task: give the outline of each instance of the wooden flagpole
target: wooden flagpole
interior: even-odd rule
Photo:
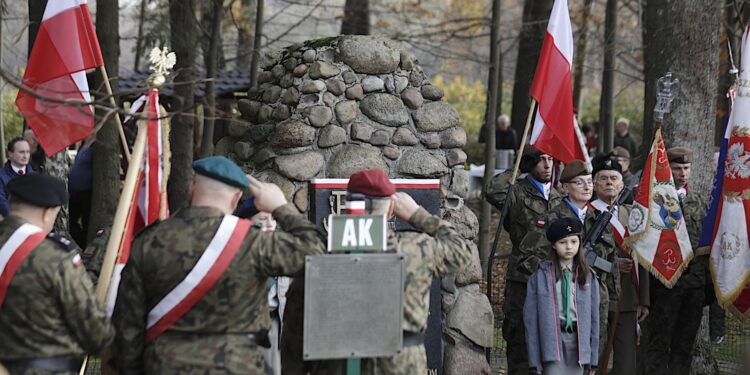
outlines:
[[[115,114],[114,117],[117,124],[119,134],[121,142],[123,146],[123,153],[127,161],[130,162],[131,160],[131,155],[129,149],[122,122],[118,114]],[[106,68],[103,64],[99,69],[101,73],[107,94],[108,94],[110,103],[114,109],[118,107],[114,96],[106,69]],[[105,122],[103,122],[94,129],[94,133],[98,132]]]

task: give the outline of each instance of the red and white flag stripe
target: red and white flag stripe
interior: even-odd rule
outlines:
[[[215,284],[223,274],[238,251],[252,223],[231,215],[226,215],[222,221],[216,233],[194,267],[180,283],[152,308],[147,317],[146,343],[152,341],[176,322],[196,304]]]
[[[31,252],[35,248],[47,237],[42,229],[29,223],[25,223],[18,228],[14,232],[0,249],[0,308],[2,305],[10,283],[17,270],[25,259]]]

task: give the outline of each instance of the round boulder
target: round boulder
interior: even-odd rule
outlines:
[[[275,147],[289,148],[307,146],[313,143],[315,136],[315,129],[298,120],[288,120],[277,125],[274,133],[271,139],[271,144]]]
[[[296,154],[281,156],[277,156],[275,160],[279,173],[288,178],[299,181],[307,181],[319,173],[322,167],[324,162],[323,156],[316,152],[312,151],[309,151]]]
[[[354,35],[342,36],[338,44],[339,52],[338,59],[348,65],[357,73],[372,74],[382,74],[394,72],[400,63],[400,52],[392,42],[383,38],[378,37]]]
[[[385,125],[394,127],[407,124],[409,120],[409,115],[400,98],[393,95],[382,93],[378,93],[365,96],[361,103],[360,109],[366,116],[372,120]]]
[[[399,173],[412,176],[426,178],[436,178],[446,174],[450,171],[445,164],[445,158],[440,158],[436,156],[431,152],[423,150],[407,150],[399,161],[398,166]]]
[[[440,101],[436,102],[430,102],[425,104],[414,113],[414,118],[415,124],[418,130],[430,132],[441,131],[453,127],[458,126],[459,122],[459,116],[457,111],[449,104],[445,102]]]
[[[328,163],[326,176],[330,178],[348,178],[354,173],[366,169],[379,169],[388,171],[388,167],[377,149],[368,147],[364,147],[357,145],[347,145],[342,147],[339,151],[332,156]]]

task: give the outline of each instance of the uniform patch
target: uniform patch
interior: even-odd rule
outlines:
[[[76,254],[72,259],[72,261],[74,268],[79,268],[83,263],[82,259],[80,255],[81,254]]]
[[[53,241],[59,245],[62,249],[69,251],[75,250],[77,248],[77,244],[63,236],[55,233],[49,233],[47,238]]]
[[[545,226],[545,221],[543,220],[537,220],[535,224],[538,228],[544,228]]]

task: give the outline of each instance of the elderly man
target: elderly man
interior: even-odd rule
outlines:
[[[108,348],[114,337],[114,331],[103,309],[95,298],[93,288],[75,246],[71,241],[55,235],[49,235],[61,206],[68,200],[64,182],[51,176],[34,174],[16,178],[7,185],[11,196],[10,215],[0,223],[0,328],[0,362],[13,374],[77,374],[86,354],[98,355]]]
[[[30,145],[24,138],[16,137],[11,140],[7,146],[7,152],[8,160],[0,171],[0,213],[3,217],[8,215],[8,196],[7,185],[13,179],[19,176],[35,173],[29,164],[30,156]]]
[[[625,148],[632,155],[636,155],[638,150],[636,142],[632,135],[629,132],[629,120],[626,118],[619,118],[615,126],[614,146],[617,147],[617,146]]]
[[[495,176],[487,185],[485,199],[501,211],[506,201],[506,195],[510,194],[507,200],[508,208],[503,222],[504,228],[508,231],[513,245],[507,267],[503,309],[505,316],[503,323],[503,336],[507,343],[508,375],[528,374],[529,370],[523,315],[523,308],[525,300],[528,279],[538,268],[539,263],[547,257],[548,250],[543,247],[547,242],[544,232],[546,222],[544,217],[551,210],[562,203],[562,197],[551,185],[553,157],[531,147],[527,147],[522,157],[520,170],[528,174],[509,189],[510,171]]]
[[[190,206],[175,213],[167,219],[145,228],[134,240],[130,259],[123,271],[113,318],[117,333],[113,352],[121,374],[264,374],[264,363],[259,346],[267,346],[267,332],[271,325],[267,303],[268,277],[294,274],[303,270],[305,256],[323,254],[324,248],[314,225],[300,215],[294,206],[288,203],[279,187],[250,178],[233,162],[223,157],[210,157],[192,163],[195,174],[190,186],[191,196]],[[270,232],[251,225],[250,221],[231,215],[242,195],[242,189],[248,189],[255,198],[255,204],[260,211],[271,212],[282,230]]]
[[[506,115],[501,115],[496,118],[495,146],[496,150],[514,150],[518,147],[516,130],[510,127],[510,118]],[[486,129],[483,125],[480,130],[479,139],[479,143],[485,143]]]

